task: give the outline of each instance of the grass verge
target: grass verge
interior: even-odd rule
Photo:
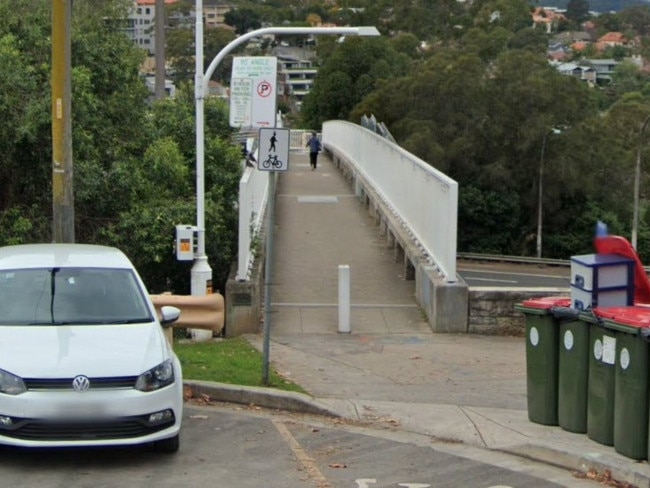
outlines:
[[[195,343],[175,342],[174,349],[182,365],[184,378],[192,380],[212,381],[243,386],[263,386],[275,388],[282,390],[306,393],[300,386],[279,375],[273,368],[269,366],[269,385],[263,385],[262,381],[263,369],[263,355],[242,338],[235,337],[222,340]]]

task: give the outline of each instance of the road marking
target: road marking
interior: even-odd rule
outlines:
[[[285,302],[274,302],[270,305],[280,307],[290,307],[313,308],[327,308],[334,307],[338,308],[339,304],[337,303],[307,303]],[[418,308],[418,304],[351,304],[351,308]]]
[[[309,196],[298,196],[297,199],[298,203],[338,203],[338,197],[334,196],[322,195],[313,195]]]
[[[459,267],[457,271],[460,273],[461,272],[484,274],[492,274],[496,275],[500,274],[502,275],[523,276],[530,277],[528,276],[537,277],[551,278],[562,279],[569,279],[568,276],[560,275],[552,275],[532,273],[513,272],[495,271],[489,271],[477,270],[473,268],[469,268]]]
[[[518,281],[516,280],[508,280],[496,279],[482,278],[471,276],[465,276],[462,278],[466,280],[483,281],[489,282],[510,283],[518,283]]]
[[[306,470],[310,478],[316,481],[319,487],[320,488],[332,488],[332,486],[329,482],[319,470],[314,461],[313,458],[309,457],[283,423],[274,420],[273,423],[280,434],[284,438],[296,457],[301,463]]]
[[[354,481],[357,483],[357,488],[370,488],[370,484],[376,484],[378,480],[374,479],[358,479]]]

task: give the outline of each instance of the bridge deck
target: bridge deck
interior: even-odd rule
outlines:
[[[320,153],[317,170],[311,171],[307,152],[292,152],[288,171],[279,175],[276,195],[275,234],[272,286],[272,334],[315,333],[337,333],[338,327],[338,265],[349,265],[351,277],[351,330],[356,333],[431,333],[431,329],[415,300],[415,282],[405,280],[403,276],[404,266],[395,262],[394,254],[366,209],[355,195],[352,186],[325,155]]]

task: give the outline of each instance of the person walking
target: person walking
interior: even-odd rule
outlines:
[[[318,154],[321,150],[321,144],[316,132],[312,131],[311,136],[306,145],[306,147],[309,147],[310,161],[311,170],[315,170],[317,166],[317,162]]]

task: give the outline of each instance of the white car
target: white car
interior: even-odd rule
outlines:
[[[0,247],[0,444],[28,447],[97,446],[151,444],[160,452],[174,453],[178,450],[183,406],[182,367],[162,331],[179,318],[180,310],[174,307],[162,307],[160,320],[145,286],[129,259],[116,248],[78,244],[29,244]]]

